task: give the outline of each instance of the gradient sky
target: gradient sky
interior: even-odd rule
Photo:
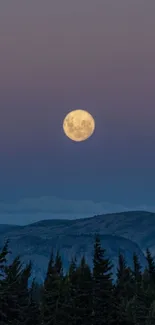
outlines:
[[[0,197],[1,201],[9,202],[26,198],[53,196],[67,200],[90,200],[96,202],[100,201],[131,207],[142,205],[154,206],[155,190],[155,43],[154,39],[155,23],[155,0],[80,0],[76,1],[70,0],[34,0],[20,1],[15,0],[10,2],[2,1],[0,8],[0,158]],[[74,143],[64,136],[62,128],[62,120],[71,109],[87,109],[96,119],[96,129],[94,134],[89,140],[82,143]]]

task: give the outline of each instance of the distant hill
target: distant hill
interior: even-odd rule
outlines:
[[[148,212],[142,211],[128,211],[130,212],[115,213],[100,215],[90,218],[71,220],[45,220],[37,222],[31,225],[26,226],[28,229],[32,227],[39,227],[37,228],[48,227],[53,235],[55,231],[59,234],[70,234],[70,232],[73,234],[92,234],[99,233],[104,235],[107,234],[121,236],[125,238],[129,239],[137,243],[141,249],[145,252],[147,246],[155,257],[155,213]]]
[[[67,270],[71,258],[76,254],[78,262],[83,254],[84,254],[91,267],[92,265],[92,257],[94,238],[95,233],[99,233],[101,238],[101,243],[106,250],[114,265],[114,273],[116,272],[118,255],[119,251],[123,252],[129,265],[132,266],[132,256],[135,251],[138,255],[142,266],[146,264],[144,252],[148,246],[155,255],[155,214],[141,211],[115,213],[97,216],[90,218],[71,220],[43,220],[29,225],[23,226],[0,225],[0,246],[2,246],[7,238],[9,238],[12,253],[10,259],[19,254],[21,255],[23,261],[26,262],[31,259],[34,264],[33,271],[33,275],[41,282],[44,278],[50,253],[52,248],[56,251],[59,247],[63,259],[65,270]]]

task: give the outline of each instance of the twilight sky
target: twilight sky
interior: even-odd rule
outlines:
[[[154,210],[155,184],[155,43],[154,39],[155,21],[155,0],[77,0],[35,0],[19,1],[15,0],[10,2],[4,0],[0,6],[0,162],[0,222],[25,223],[47,216],[44,212],[45,207],[53,217],[61,217],[70,213],[72,217],[102,212],[141,207]],[[88,140],[82,143],[75,143],[64,136],[62,128],[63,117],[72,109],[87,109],[96,119],[96,129],[94,135]],[[34,217],[33,211],[34,207],[44,215]],[[19,211],[20,205],[20,216],[17,218],[15,211]],[[29,218],[27,215],[24,209],[29,209]]]

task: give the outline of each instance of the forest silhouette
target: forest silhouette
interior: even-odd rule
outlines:
[[[7,325],[91,325],[151,325],[155,324],[155,264],[152,255],[147,248],[146,253],[147,267],[142,271],[137,254],[133,254],[133,268],[128,267],[124,257],[121,253],[119,254],[116,281],[113,281],[112,266],[111,261],[107,258],[105,249],[101,245],[100,238],[97,234],[94,239],[93,264],[92,271],[86,261],[84,255],[78,265],[74,256],[71,261],[68,272],[64,274],[63,269],[63,265],[60,252],[58,250],[55,255],[52,250],[49,261],[46,276],[43,284],[39,284],[33,279],[29,285],[32,268],[32,263],[23,266],[19,256],[18,256],[8,265],[7,258],[9,253],[9,241],[6,242],[0,253],[0,325]]]

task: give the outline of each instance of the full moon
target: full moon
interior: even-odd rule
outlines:
[[[95,129],[95,121],[91,114],[84,110],[74,110],[69,113],[66,116],[63,122],[63,129],[67,137],[74,141],[78,142],[83,141],[89,138],[93,133]]]

